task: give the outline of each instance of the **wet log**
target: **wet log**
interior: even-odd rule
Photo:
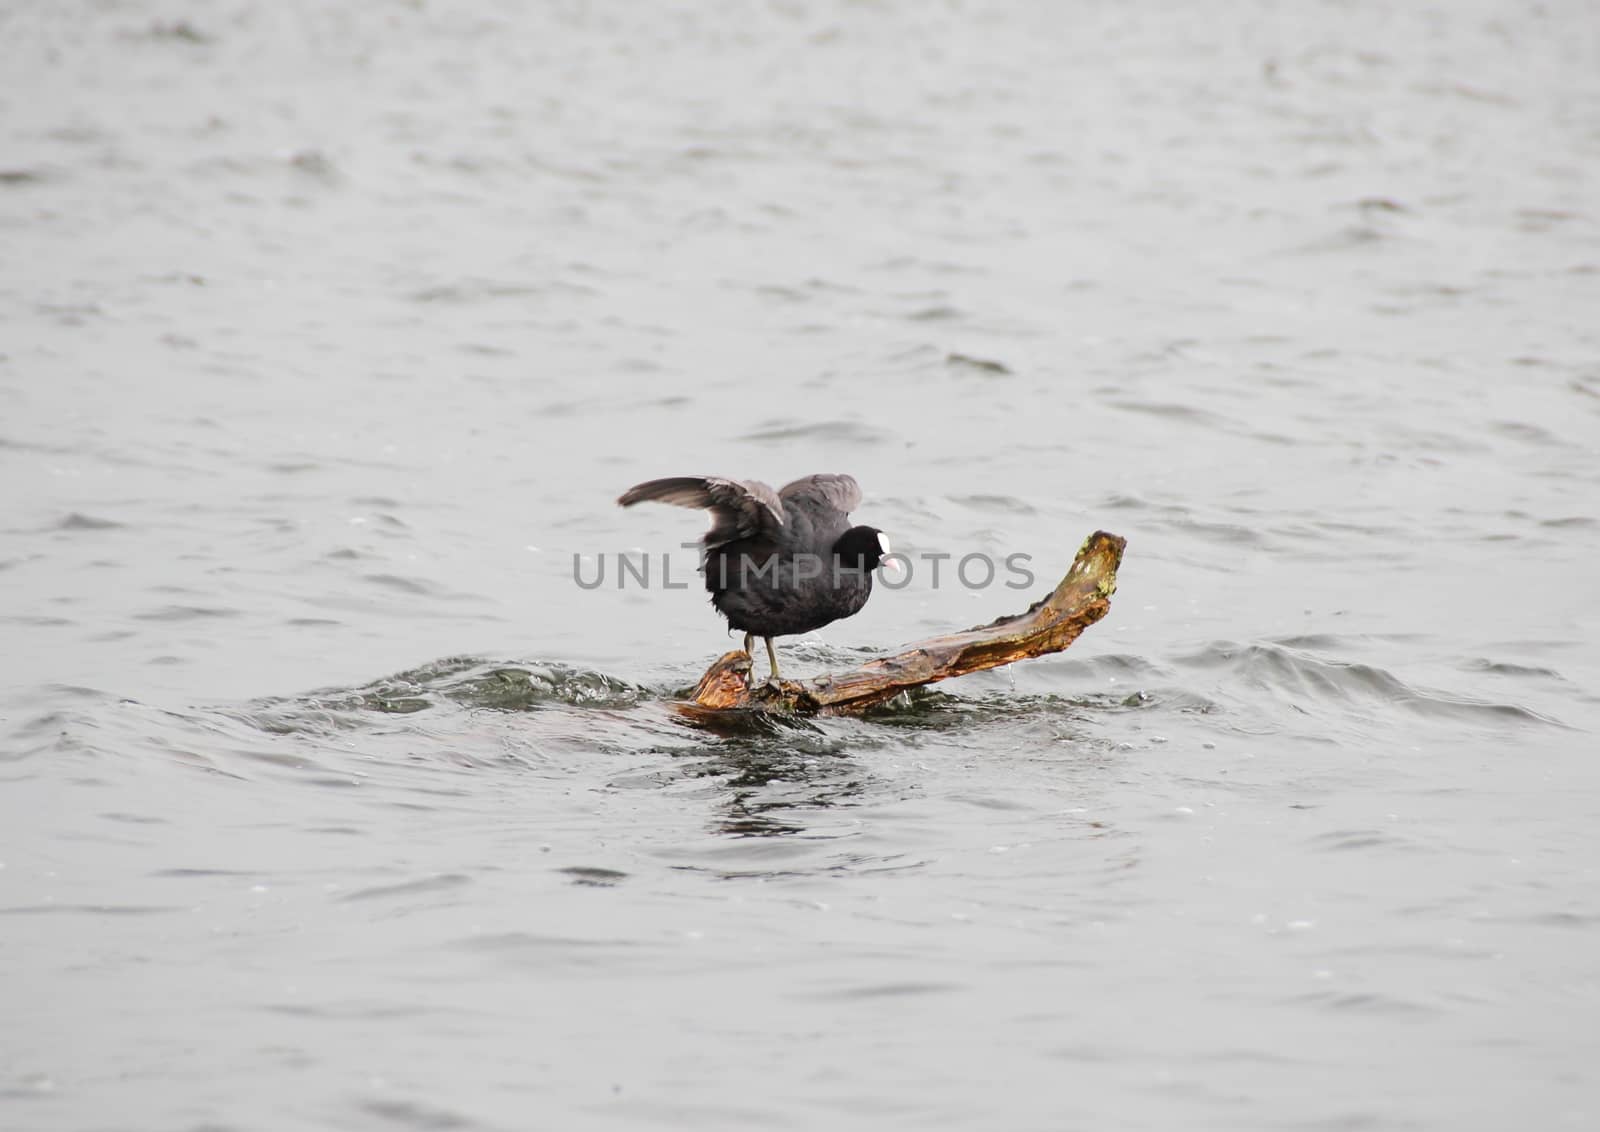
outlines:
[[[1107,615],[1126,540],[1099,530],[1085,541],[1069,570],[1053,591],[1026,611],[962,632],[913,643],[895,655],[874,659],[853,670],[795,681],[747,686],[752,660],[742,649],[726,653],[709,668],[696,687],[691,701],[682,706],[688,714],[739,708],[805,714],[844,714],[857,712],[886,701],[911,688],[1064,650],[1088,627]]]

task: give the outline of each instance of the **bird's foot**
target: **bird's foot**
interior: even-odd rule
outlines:
[[[774,700],[781,699],[785,693],[781,681],[770,677],[757,683],[753,683],[748,686],[747,695],[756,700]]]

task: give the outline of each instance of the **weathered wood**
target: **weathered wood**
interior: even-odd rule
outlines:
[[[1026,611],[973,629],[908,645],[900,653],[867,662],[854,670],[797,681],[783,681],[780,687],[746,685],[752,659],[742,650],[726,653],[705,672],[686,707],[689,714],[734,708],[832,714],[856,712],[888,700],[910,688],[1063,650],[1108,612],[1126,540],[1105,532],[1096,532],[1085,541],[1070,569],[1053,591]]]

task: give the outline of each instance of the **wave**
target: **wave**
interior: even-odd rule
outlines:
[[[651,690],[588,668],[550,662],[536,662],[520,665],[468,657],[448,657],[351,689],[328,689],[301,696],[263,699],[223,713],[272,733],[324,732],[367,725],[373,715],[406,715],[447,707],[524,711],[556,706],[626,708],[657,695]]]
[[[1492,700],[1411,684],[1384,668],[1365,662],[1331,659],[1286,643],[1265,641],[1245,643],[1218,640],[1175,659],[1180,666],[1193,669],[1226,671],[1231,686],[1289,697],[1298,705],[1373,706],[1396,708],[1427,717],[1473,724],[1528,724],[1566,729],[1567,724],[1520,704]],[[1324,642],[1324,638],[1288,638]]]

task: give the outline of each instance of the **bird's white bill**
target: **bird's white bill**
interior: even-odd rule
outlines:
[[[883,532],[878,532],[877,537],[880,548],[881,567],[897,574],[903,572],[903,568],[900,562],[889,558],[892,552],[888,537]]]

